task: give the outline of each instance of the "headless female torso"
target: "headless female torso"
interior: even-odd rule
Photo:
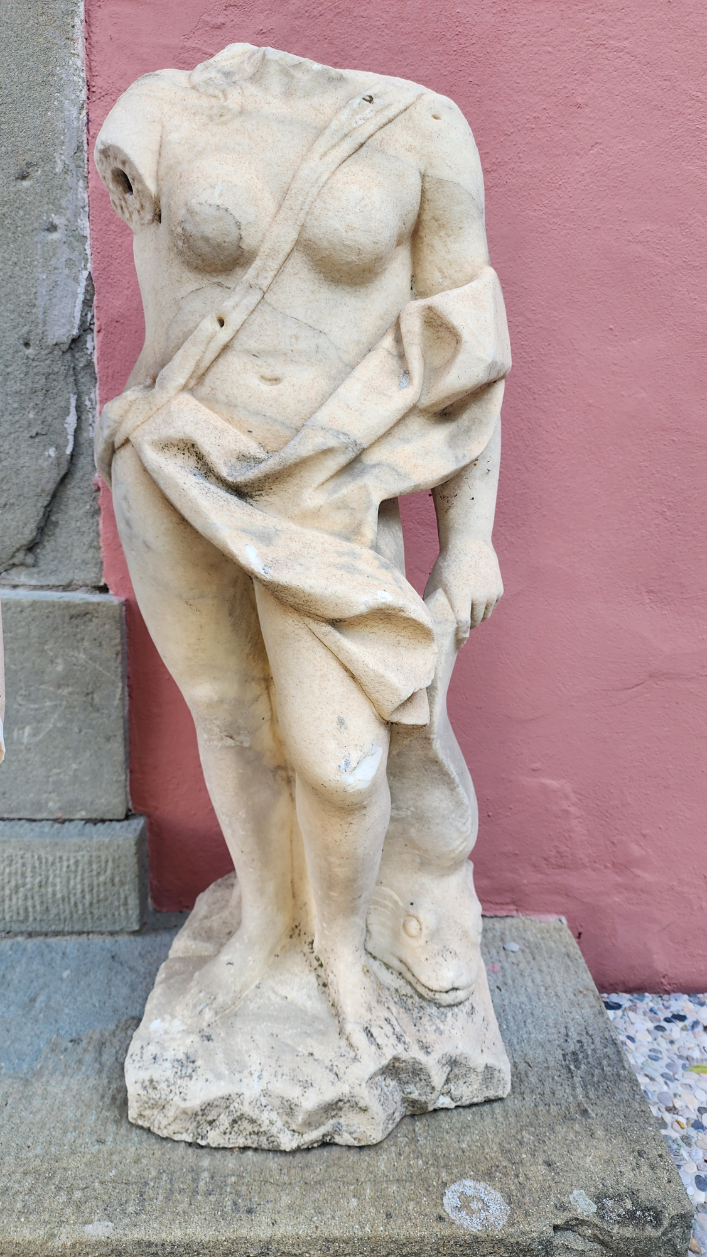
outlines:
[[[129,446],[121,448],[113,465],[116,512],[136,592],[155,643],[194,712],[206,780],[236,865],[243,896],[243,925],[217,958],[200,971],[186,1014],[226,1009],[257,980],[292,923],[292,879],[287,847],[285,758],[296,776],[297,806],[315,904],[317,950],[346,1033],[362,1054],[368,1049],[361,1027],[375,1021],[375,996],[361,975],[365,928],[390,815],[386,767],[390,733],[351,678],[297,618],[198,536],[161,496]],[[467,284],[487,262],[480,169],[473,139],[456,106],[432,93],[425,93],[337,169],[318,194],[288,259],[249,320],[194,387],[193,393],[267,453],[282,448],[392,324],[407,301]],[[213,62],[189,75],[171,72],[138,82],[115,112],[116,141],[104,140],[105,178],[118,211],[138,225],[134,252],[145,310],[146,343],[128,383],[149,385],[204,316],[213,313],[246,273],[301,160],[337,110],[358,92],[376,92],[377,77],[337,71],[269,50],[233,51],[216,74]],[[459,841],[437,846],[411,822],[398,842],[387,842],[369,925],[369,949],[409,974],[419,989],[445,1003],[465,998],[472,990],[478,968],[478,908],[466,859],[476,834],[471,813]],[[493,512],[495,449],[452,496],[437,500],[444,543],[450,553],[491,550],[479,537]],[[452,608],[469,602],[469,569],[454,559],[439,578]],[[500,589],[491,559],[475,573],[479,619],[493,608]],[[451,824],[440,796],[449,764],[423,783],[444,827]],[[286,757],[264,707],[268,667],[271,672]],[[162,91],[172,98],[153,145],[146,119]],[[120,134],[122,108],[128,133],[131,107],[140,121],[132,147]],[[406,781],[409,804],[421,783]],[[438,695],[443,705],[450,660]]]
[[[380,131],[336,170],[316,198],[289,258],[245,327],[220,355],[194,392],[269,452],[281,448],[387,330],[411,295],[424,296],[469,282],[487,261],[478,160],[468,126],[450,101],[425,92],[412,106]],[[375,77],[334,70],[269,50],[257,50],[254,73],[239,78],[235,101],[228,105],[191,89],[195,104],[163,130],[155,174],[159,188],[160,217],[135,236],[135,258],[145,310],[146,342],[128,383],[152,380],[205,315],[212,313],[239,282],[257,254],[262,238],[306,152],[337,110],[354,94],[375,85]],[[121,173],[115,167],[111,180],[119,198]]]

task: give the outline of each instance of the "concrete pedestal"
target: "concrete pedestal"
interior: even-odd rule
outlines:
[[[439,1257],[443,1254],[636,1255],[687,1253],[692,1208],[573,940],[563,925],[493,918],[485,922],[485,950],[493,999],[512,1066],[512,1092],[507,1100],[404,1119],[386,1140],[370,1149],[327,1146],[296,1153],[201,1148],[166,1140],[128,1123],[122,1066],[128,1044],[172,935],[168,932],[108,938],[85,937],[0,941],[0,1041],[3,1065],[0,1074],[0,1252],[3,1257],[47,1257],[51,1254],[170,1257]],[[517,942],[521,950],[506,951],[505,942]]]

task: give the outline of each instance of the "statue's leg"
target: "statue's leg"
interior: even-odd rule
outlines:
[[[229,1006],[259,978],[292,923],[291,825],[293,819],[291,785],[272,704],[272,680],[260,630],[251,579],[192,528],[168,502],[146,472],[130,444],[118,451],[113,465],[113,496],[118,526],[138,604],[157,649],[184,696],[194,719],[206,784],[236,868],[242,903],[242,925],[218,958],[199,972],[207,995]]]
[[[367,950],[404,974],[421,993],[442,1003],[458,1003],[472,993],[480,968],[481,909],[473,884],[473,868],[468,858],[477,836],[478,812],[471,778],[449,721],[446,706],[447,691],[456,656],[455,638],[456,622],[445,596],[439,592],[428,601],[438,644],[438,662],[434,681],[430,689],[430,723],[414,735],[393,736],[388,771],[392,800],[392,814],[368,921]]]
[[[303,619],[256,582],[258,612],[275,684],[281,732],[296,774],[296,804],[316,918],[314,947],[344,1032],[361,1056],[388,1042],[393,1027],[381,1027],[375,985],[367,967],[364,947],[367,912],[373,892],[391,807],[386,771],[389,730],[355,680],[307,626]]]

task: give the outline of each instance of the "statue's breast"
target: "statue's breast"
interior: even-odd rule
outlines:
[[[287,146],[277,128],[264,125],[262,136],[243,134],[239,142],[215,152],[204,151],[197,157],[187,149],[185,162],[176,144],[161,187],[162,222],[182,263],[195,272],[225,275],[250,264],[298,166],[312,139],[308,132],[294,134]],[[327,279],[350,284],[363,283],[383,271],[398,245],[408,239],[415,225],[420,201],[420,174],[413,164],[371,142],[341,165],[321,190],[302,228],[297,246]]]
[[[421,182],[418,170],[397,156],[370,143],[343,163],[323,188],[309,213],[301,232],[298,246],[329,279],[351,283],[362,282],[383,271],[398,245],[410,238],[419,212]]]

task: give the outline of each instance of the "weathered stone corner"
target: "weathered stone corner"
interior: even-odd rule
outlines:
[[[146,824],[142,816],[120,821],[97,822],[73,821],[63,822],[16,820],[0,821],[0,931],[34,933],[135,932],[143,926],[147,916],[147,871]]]

